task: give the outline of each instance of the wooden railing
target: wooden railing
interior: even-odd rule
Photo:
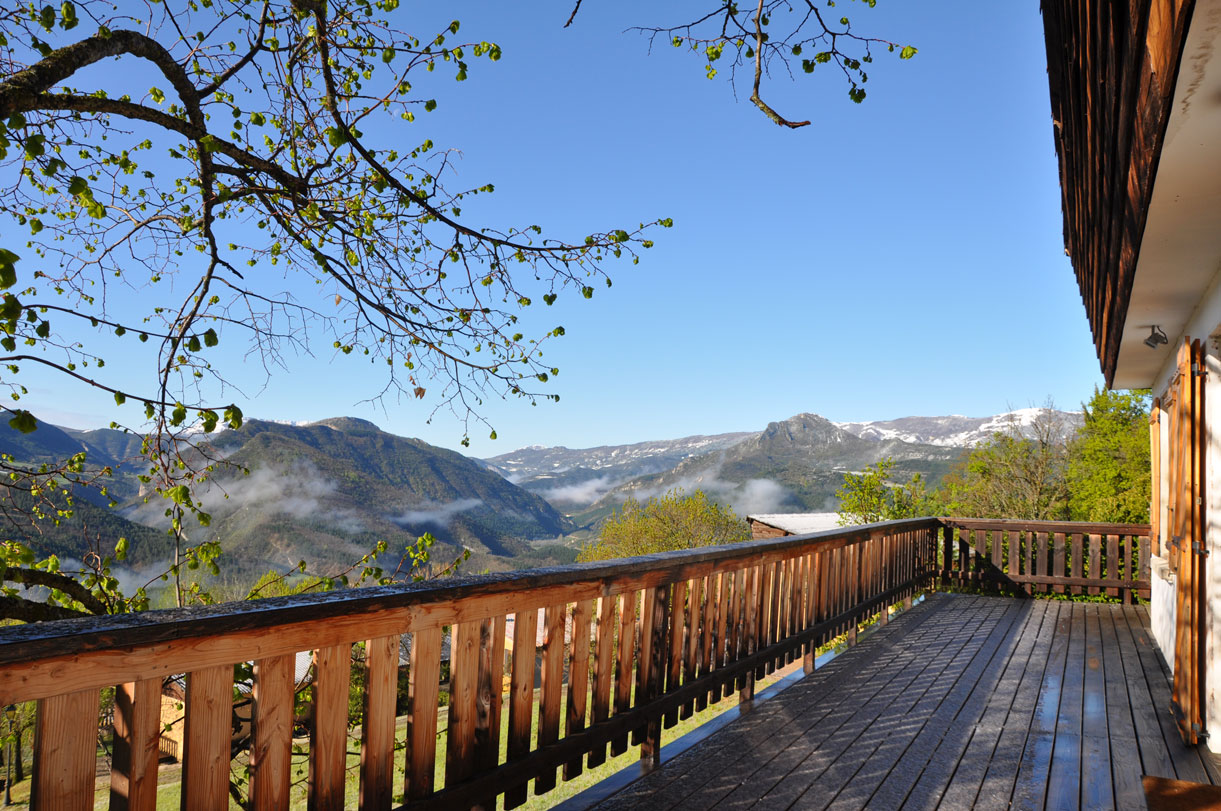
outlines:
[[[938,555],[942,584],[1032,594],[1108,595],[1131,603],[1133,597],[1150,598],[1150,527],[1146,525],[946,518]]]
[[[182,808],[227,807],[232,763],[248,758],[251,807],[288,807],[294,746],[306,752],[310,808],[345,807],[354,645],[363,645],[358,800],[361,808],[389,809],[400,796],[412,807],[460,808],[522,805],[530,788],[541,795],[581,773],[638,744],[642,760],[658,759],[663,730],[736,692],[750,700],[756,679],[799,659],[810,672],[816,647],[874,617],[885,623],[889,607],[938,582],[988,587],[997,582],[1024,588],[1109,589],[1125,594],[1148,588],[1147,576],[1132,578],[1131,552],[1147,555],[1139,528],[924,518],[609,562],[207,607],[10,627],[0,630],[0,704],[38,700],[33,805],[38,808],[93,808],[99,689],[117,685],[110,808],[155,808],[162,680],[186,673]],[[234,668],[253,661],[253,731],[247,753],[233,751]],[[294,740],[294,661],[297,651],[313,651],[312,694],[308,741]],[[452,629],[445,750],[438,752],[438,698],[444,628]],[[405,733],[396,732],[397,670],[401,637],[412,636]],[[509,693],[502,697],[508,642]]]
[[[500,794],[507,809],[525,802],[529,780],[539,795],[588,768],[639,743],[642,759],[657,758],[663,729],[737,690],[749,699],[755,680],[799,658],[812,670],[815,647],[918,591],[933,574],[937,519],[922,519],[624,560],[387,588],[372,588],[210,607],[11,627],[0,632],[0,703],[39,700],[34,794],[36,808],[93,808],[98,689],[118,685],[110,807],[154,808],[161,680],[186,673],[183,808],[223,808],[229,800],[234,665],[253,661],[254,719],[249,788],[254,808],[287,807],[293,730],[293,662],[296,651],[314,650],[313,710],[308,746],[310,807],[344,807],[352,646],[364,642],[364,711],[360,729],[359,801],[362,808],[390,808],[396,794],[421,807],[490,807]],[[395,709],[399,640],[404,633],[412,637],[405,768],[395,775]],[[443,777],[436,781],[438,695],[443,629],[451,625],[450,691]],[[507,707],[501,707],[506,616],[515,615]],[[531,735],[535,709],[536,637],[540,613],[543,630],[537,735]],[[507,754],[501,760],[501,724],[507,724]]]

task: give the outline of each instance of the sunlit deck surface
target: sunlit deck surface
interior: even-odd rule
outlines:
[[[1142,774],[1203,783],[1213,782],[1203,752],[1180,742],[1170,711],[1169,675],[1149,635],[1147,611],[1139,606],[937,594],[895,619],[847,652],[603,802],[598,808],[825,808],[1145,808]]]

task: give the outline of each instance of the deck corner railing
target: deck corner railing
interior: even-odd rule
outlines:
[[[294,664],[299,651],[312,651],[312,702],[305,750],[310,808],[343,808],[347,800],[348,744],[353,668],[360,668],[360,749],[357,800],[361,808],[388,809],[400,795],[413,807],[521,806],[530,790],[542,794],[636,745],[644,760],[658,759],[663,730],[736,692],[750,700],[757,679],[798,660],[810,672],[816,648],[874,616],[885,623],[889,608],[933,584],[1127,595],[1147,593],[1147,527],[922,518],[615,561],[208,607],[10,627],[0,631],[0,704],[38,700],[32,801],[35,808],[94,808],[98,691],[116,686],[110,808],[155,809],[162,684],[185,676],[182,807],[223,808],[229,801],[235,667],[253,662],[251,736],[242,756],[249,759],[249,803],[256,808],[289,807],[296,729]],[[411,638],[404,732],[397,728],[399,651],[404,635]],[[438,691],[447,629],[450,635],[445,747],[438,747]]]

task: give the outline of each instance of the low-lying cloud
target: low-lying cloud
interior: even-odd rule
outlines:
[[[791,492],[777,481],[765,478],[754,478],[739,482],[730,481],[720,478],[720,464],[705,471],[682,477],[668,484],[646,487],[623,493],[624,498],[631,496],[641,500],[660,495],[672,489],[680,488],[689,494],[699,489],[715,500],[728,505],[739,515],[774,513],[787,511],[794,502]]]
[[[431,524],[443,529],[447,527],[456,515],[482,505],[483,500],[475,498],[457,500],[443,504],[438,504],[434,502],[425,502],[390,519],[396,524],[406,527]]]
[[[247,508],[319,523],[333,529],[351,533],[362,532],[366,527],[354,511],[327,506],[326,500],[336,492],[336,484],[327,478],[309,461],[299,461],[285,468],[257,468],[248,475],[227,478],[220,482],[207,482],[199,488],[196,494],[202,509],[220,519]],[[125,517],[156,527],[167,527],[169,519],[164,515],[165,503],[153,499],[126,512]]]
[[[613,479],[607,476],[603,476],[577,483],[558,486],[535,492],[545,500],[553,503],[558,502],[574,504],[592,504],[606,495],[619,485],[623,483],[623,479]]]

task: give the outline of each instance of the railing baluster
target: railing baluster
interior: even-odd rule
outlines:
[[[1092,579],[1102,579],[1105,577],[1102,565],[1101,550],[1101,537],[1097,534],[1091,533],[1089,536],[1089,544],[1090,548],[1089,557],[1089,572],[1088,576]],[[1092,595],[1096,595],[1100,592],[1098,587],[1090,587],[1088,592]]]
[[[466,780],[474,773],[475,765],[474,744],[477,709],[479,653],[481,637],[481,624],[478,620],[459,622],[452,630],[451,637],[448,714],[445,771],[445,787],[456,785]]]
[[[495,768],[499,762],[502,715],[503,674],[505,654],[506,616],[500,615],[482,620],[480,627],[479,671],[478,675],[475,735],[475,759],[477,771],[485,771]],[[480,804],[491,809],[494,804],[495,797],[488,797]]]
[[[586,707],[589,688],[590,626],[594,604],[591,599],[575,603],[572,613],[572,626],[565,735],[569,736],[584,729],[586,725]],[[579,755],[566,763],[563,770],[563,780],[568,781],[582,773],[582,759]]]
[[[708,674],[715,668],[714,640],[720,640],[716,635],[716,617],[717,597],[719,590],[717,573],[711,573],[704,578],[702,587],[703,595],[703,612],[701,621],[700,648],[696,664],[697,668],[696,679]],[[700,691],[696,700],[695,711],[702,711],[708,706],[711,690]]]
[[[162,680],[155,678],[125,683],[115,689],[114,735],[109,808],[113,811],[153,811],[156,806]]]
[[[611,688],[614,669],[615,608],[617,600],[611,596],[601,596],[598,601],[598,615],[596,643],[594,658],[594,682],[591,717],[593,725],[606,720],[610,717]],[[591,769],[604,763],[606,758],[606,744],[600,744],[589,753],[587,763]]]
[[[360,771],[360,809],[388,811],[393,802],[393,765],[400,637],[392,635],[366,641],[365,684],[361,724]]]
[[[537,743],[541,748],[558,740],[561,702],[563,687],[565,620],[566,606],[562,604],[547,607],[544,616],[544,632],[541,674],[541,691]],[[556,786],[556,774],[554,769],[550,769],[535,778],[534,795],[542,795]]]
[[[650,642],[642,654],[642,663],[647,662],[643,684],[643,699],[638,699],[638,706],[661,696],[663,687],[667,655],[667,634],[670,584],[664,584],[648,591],[654,592],[651,599],[646,595],[645,605],[651,608],[651,619],[647,626],[642,624],[642,633],[647,632]],[[662,719],[658,716],[650,716],[641,743],[640,760],[657,764],[660,760]]]
[[[340,645],[322,648],[314,652],[313,709],[310,743],[308,786],[310,809],[342,811],[345,805],[347,730],[351,656],[351,645]]]
[[[681,580],[672,585],[672,603],[670,616],[671,632],[668,637],[667,672],[663,674],[666,682],[666,691],[672,691],[679,688],[682,678],[684,647],[684,627],[686,615],[686,605],[689,588],[687,580]],[[679,707],[674,707],[666,712],[664,720],[664,728],[671,728],[678,723]]]
[[[736,626],[736,619],[732,604],[735,572],[727,570],[719,574],[719,595],[717,607],[715,650],[712,660],[712,666],[714,670],[723,668],[733,657],[733,642],[731,635]],[[722,697],[731,694],[734,684],[713,685],[712,695],[713,704],[719,702]]]
[[[409,800],[425,798],[433,793],[437,744],[436,733],[437,726],[440,668],[443,638],[441,628],[437,626],[415,630],[412,635],[411,660],[409,675],[409,710],[405,778],[405,792]],[[533,667],[531,663],[530,683],[533,687]]]
[[[1107,563],[1106,567],[1108,574],[1108,579],[1116,580],[1120,579],[1119,556],[1119,538],[1118,534],[1112,533],[1107,535]],[[1119,595],[1119,589],[1116,587],[1108,587],[1107,592],[1108,596],[1114,597]]]
[[[93,808],[96,764],[96,734],[100,690],[92,688],[39,700],[35,725],[34,758],[30,807],[36,809],[63,809],[67,811],[83,811]],[[227,789],[227,768],[225,773]]]
[[[227,807],[228,799],[230,751],[232,733],[233,665],[219,665],[188,673],[186,679],[185,722],[184,732],[185,754],[182,770],[183,811],[189,811]]]
[[[511,762],[525,757],[530,751],[534,699],[535,669],[537,658],[537,644],[538,610],[516,611],[514,624],[507,761]],[[504,808],[511,809],[523,804],[527,798],[527,786],[525,780],[507,789],[504,794]]]
[[[291,766],[291,749],[293,730],[295,675],[295,654],[285,654],[255,661],[253,669],[252,710],[252,742],[249,756],[251,769],[250,786],[252,807],[262,809],[288,809],[290,800]]]
[[[688,604],[686,616],[686,632],[685,651],[682,670],[682,683],[686,684],[697,678],[700,661],[701,637],[701,620],[703,608],[701,601],[703,596],[703,578],[695,578],[688,583]],[[680,717],[685,720],[690,717],[695,706],[695,698],[685,701],[681,708]],[[681,636],[681,626],[672,622],[671,627],[679,630]],[[671,690],[677,688],[676,684],[667,688]]]
[[[615,687],[615,714],[627,712],[631,706],[634,655],[636,647],[636,626],[639,601],[639,592],[629,592],[620,596],[620,615]],[[611,756],[617,756],[627,751],[628,741],[626,735],[619,735],[611,741]]]

